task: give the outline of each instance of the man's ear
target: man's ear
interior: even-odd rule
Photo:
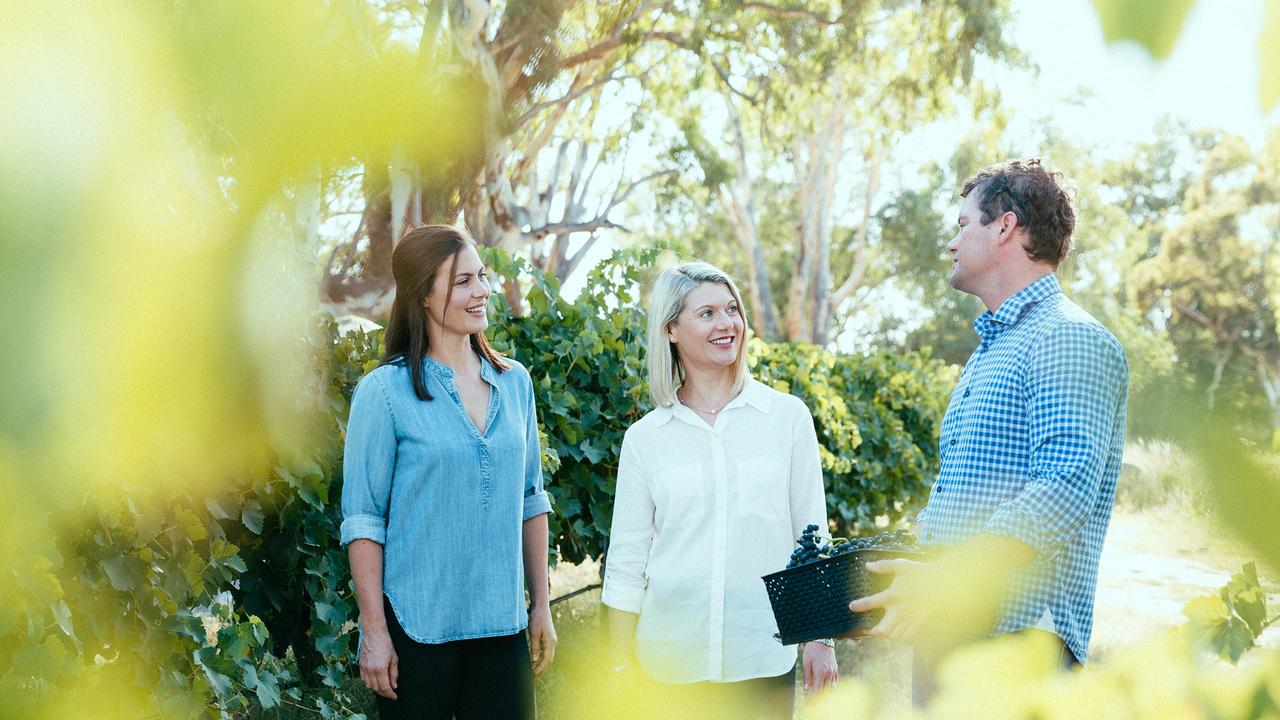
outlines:
[[[998,220],[1000,227],[1000,242],[1002,243],[1012,238],[1021,226],[1019,225],[1017,215],[1011,211],[1007,211],[1002,214]]]

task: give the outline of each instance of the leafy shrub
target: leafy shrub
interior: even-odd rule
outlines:
[[[755,343],[751,344],[754,375],[763,382],[803,399],[813,415],[820,442],[828,506],[837,535],[848,536],[873,527],[879,515],[894,521],[922,505],[939,465],[938,434],[950,389],[957,378],[954,368],[930,359],[927,352],[902,354],[883,353],[867,356],[833,354],[811,345]]]

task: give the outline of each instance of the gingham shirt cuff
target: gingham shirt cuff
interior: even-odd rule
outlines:
[[[618,610],[639,614],[643,605],[645,590],[637,587],[621,586],[615,582],[610,583],[607,579],[602,594],[602,603]]]
[[[550,501],[545,491],[541,491],[524,497],[523,506],[523,521],[527,521],[539,515],[550,513],[551,509]]]
[[[384,546],[386,541],[386,523],[384,519],[375,515],[354,515],[344,519],[340,527],[341,544],[345,545],[356,539],[369,539]]]
[[[1036,552],[1037,560],[1050,557],[1063,547],[1064,543],[1046,536],[1043,531],[1044,522],[1033,513],[1022,508],[1009,508],[997,512],[986,525],[984,531],[994,535],[1013,538],[1027,545]]]

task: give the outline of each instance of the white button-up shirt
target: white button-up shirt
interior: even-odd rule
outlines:
[[[777,628],[761,576],[784,569],[795,542],[807,524],[817,524],[825,534],[827,518],[818,443],[810,413],[802,401],[749,379],[743,391],[719,413],[715,426],[710,426],[683,404],[655,409],[628,429],[622,446],[602,598],[605,605],[639,615],[636,631],[636,656],[649,675],[664,682],[734,681],[782,675],[794,665],[797,653],[774,638]]]

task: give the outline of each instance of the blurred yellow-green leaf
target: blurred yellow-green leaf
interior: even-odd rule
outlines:
[[[1280,0],[1266,0],[1266,15],[1258,38],[1259,66],[1258,79],[1258,90],[1259,100],[1265,113],[1272,111],[1280,100]]]
[[[1225,603],[1217,594],[1195,598],[1187,602],[1183,608],[1182,614],[1194,622],[1210,624],[1226,620],[1230,614]]]
[[[1164,59],[1171,54],[1194,0],[1091,0],[1100,20],[1104,37],[1109,42],[1131,40],[1140,44],[1157,59]]]

